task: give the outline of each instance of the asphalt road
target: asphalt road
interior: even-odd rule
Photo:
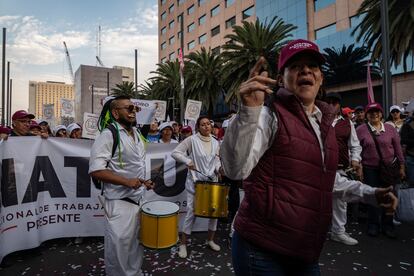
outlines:
[[[382,235],[376,238],[372,238],[365,235],[365,223],[348,225],[348,231],[359,240],[359,244],[355,246],[348,246],[330,241],[326,242],[320,260],[322,275],[368,275],[372,276],[387,275],[414,275],[414,225],[403,224],[396,227],[400,238],[393,240],[389,239]],[[56,239],[45,242],[36,249],[16,252],[7,256],[3,263],[6,267],[0,268],[0,275],[105,275],[103,255],[103,237],[85,238],[83,244],[75,245],[72,239]],[[206,248],[205,243],[206,233],[196,233],[192,235],[189,257],[185,260],[178,258],[176,247],[164,251],[146,250],[143,271],[146,275],[232,275],[231,254],[227,244],[227,237],[228,225],[220,222],[218,232],[218,242],[222,247],[221,252],[217,253]]]

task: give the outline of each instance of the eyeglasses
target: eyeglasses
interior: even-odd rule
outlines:
[[[392,113],[400,113],[400,111],[396,109],[395,109],[390,112]]]
[[[128,106],[115,108],[118,109],[124,109],[128,111],[130,113],[135,112],[139,112],[140,110],[140,108],[134,105],[130,105]]]

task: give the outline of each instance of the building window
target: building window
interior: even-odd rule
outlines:
[[[161,15],[161,20],[165,20],[166,18],[166,12],[163,12]]]
[[[202,34],[204,35],[199,36],[199,39],[198,37],[199,44],[200,44],[204,43],[207,39],[207,34]]]
[[[166,32],[166,27],[163,27],[161,30],[161,35],[164,35]]]
[[[160,4],[163,5],[165,4],[166,0],[160,0]]]
[[[173,20],[169,22],[169,29],[175,28],[174,27],[174,20]]]
[[[236,18],[234,15],[232,18],[228,19],[225,23],[226,29],[230,28],[234,25],[236,24]]]
[[[242,12],[242,16],[243,20],[250,17],[254,14],[254,6],[252,6],[248,8]]]
[[[166,57],[165,57],[161,59],[161,63],[165,63],[167,61]]]
[[[169,60],[172,61],[176,58],[175,52],[173,52],[169,54]]]
[[[220,33],[220,25],[217,26],[211,30],[211,35],[212,37]]]
[[[175,36],[173,36],[169,38],[169,44],[171,45],[175,43]]]
[[[178,5],[182,5],[185,1],[186,0],[179,0],[177,1]]]
[[[182,32],[180,30],[177,34],[178,39],[181,39]]]
[[[187,44],[188,48],[188,50],[190,50],[194,48],[195,46],[195,41],[194,40],[192,41]]]
[[[232,5],[235,1],[236,0],[225,0],[225,6],[226,8]]]
[[[220,53],[220,46],[216,47],[212,49],[212,54],[215,55],[219,55]]]
[[[206,21],[206,14],[205,14],[198,19],[199,25],[201,25],[205,23]]]
[[[161,44],[161,48],[162,50],[166,48],[166,42],[164,42]]]
[[[194,9],[194,5],[191,5],[187,10],[187,14],[189,15],[193,13],[195,8]]]
[[[323,28],[319,29],[315,31],[315,39],[320,39],[320,38],[328,36],[332,34],[336,33],[336,24],[332,24],[332,25],[327,26]]]
[[[192,23],[187,26],[187,30],[188,32],[192,32],[195,28],[195,26],[194,22]]]
[[[200,6],[204,4],[205,2],[205,0],[198,0],[198,6]]]
[[[314,0],[314,10],[317,11],[322,9],[330,5],[335,3],[337,1],[335,0]]]
[[[210,14],[211,12],[211,17],[213,17],[217,15],[220,11],[220,5],[215,6],[212,10],[211,8]]]
[[[174,11],[174,4],[172,4],[169,8],[169,13],[173,13]]]

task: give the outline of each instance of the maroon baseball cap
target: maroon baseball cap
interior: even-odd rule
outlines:
[[[41,126],[34,120],[32,120],[30,125],[30,129],[37,128],[41,130]]]
[[[36,117],[32,114],[28,113],[24,110],[19,110],[15,112],[12,117],[12,120],[17,120],[21,119],[26,118],[34,119]]]
[[[192,130],[191,126],[187,125],[185,127],[184,125],[181,129],[181,132],[192,132]]]
[[[10,128],[6,126],[0,125],[0,134],[9,134],[11,133],[11,129]]]
[[[296,39],[298,40],[294,40],[289,43],[284,47],[282,49],[280,53],[278,64],[278,68],[279,72],[284,68],[289,60],[296,55],[300,53],[308,53],[312,55],[317,59],[320,64],[324,64],[325,60],[324,56],[320,53],[318,46],[314,43],[310,41],[301,39]]]
[[[383,114],[384,112],[382,107],[379,103],[375,102],[370,104],[369,104],[365,107],[365,111],[366,113],[373,110],[378,110],[382,112]]]

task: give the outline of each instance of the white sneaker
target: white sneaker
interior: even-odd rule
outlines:
[[[220,251],[221,247],[218,245],[212,240],[211,240],[207,242],[207,245],[214,251]]]
[[[342,243],[346,245],[357,245],[358,243],[358,241],[350,236],[349,234],[345,232],[346,233],[340,234],[331,233],[330,238],[331,240]]]
[[[403,224],[402,223],[394,218],[393,220],[393,224],[396,226]]]
[[[186,245],[180,245],[179,247],[178,256],[181,258],[186,258],[187,256],[187,252]]]

